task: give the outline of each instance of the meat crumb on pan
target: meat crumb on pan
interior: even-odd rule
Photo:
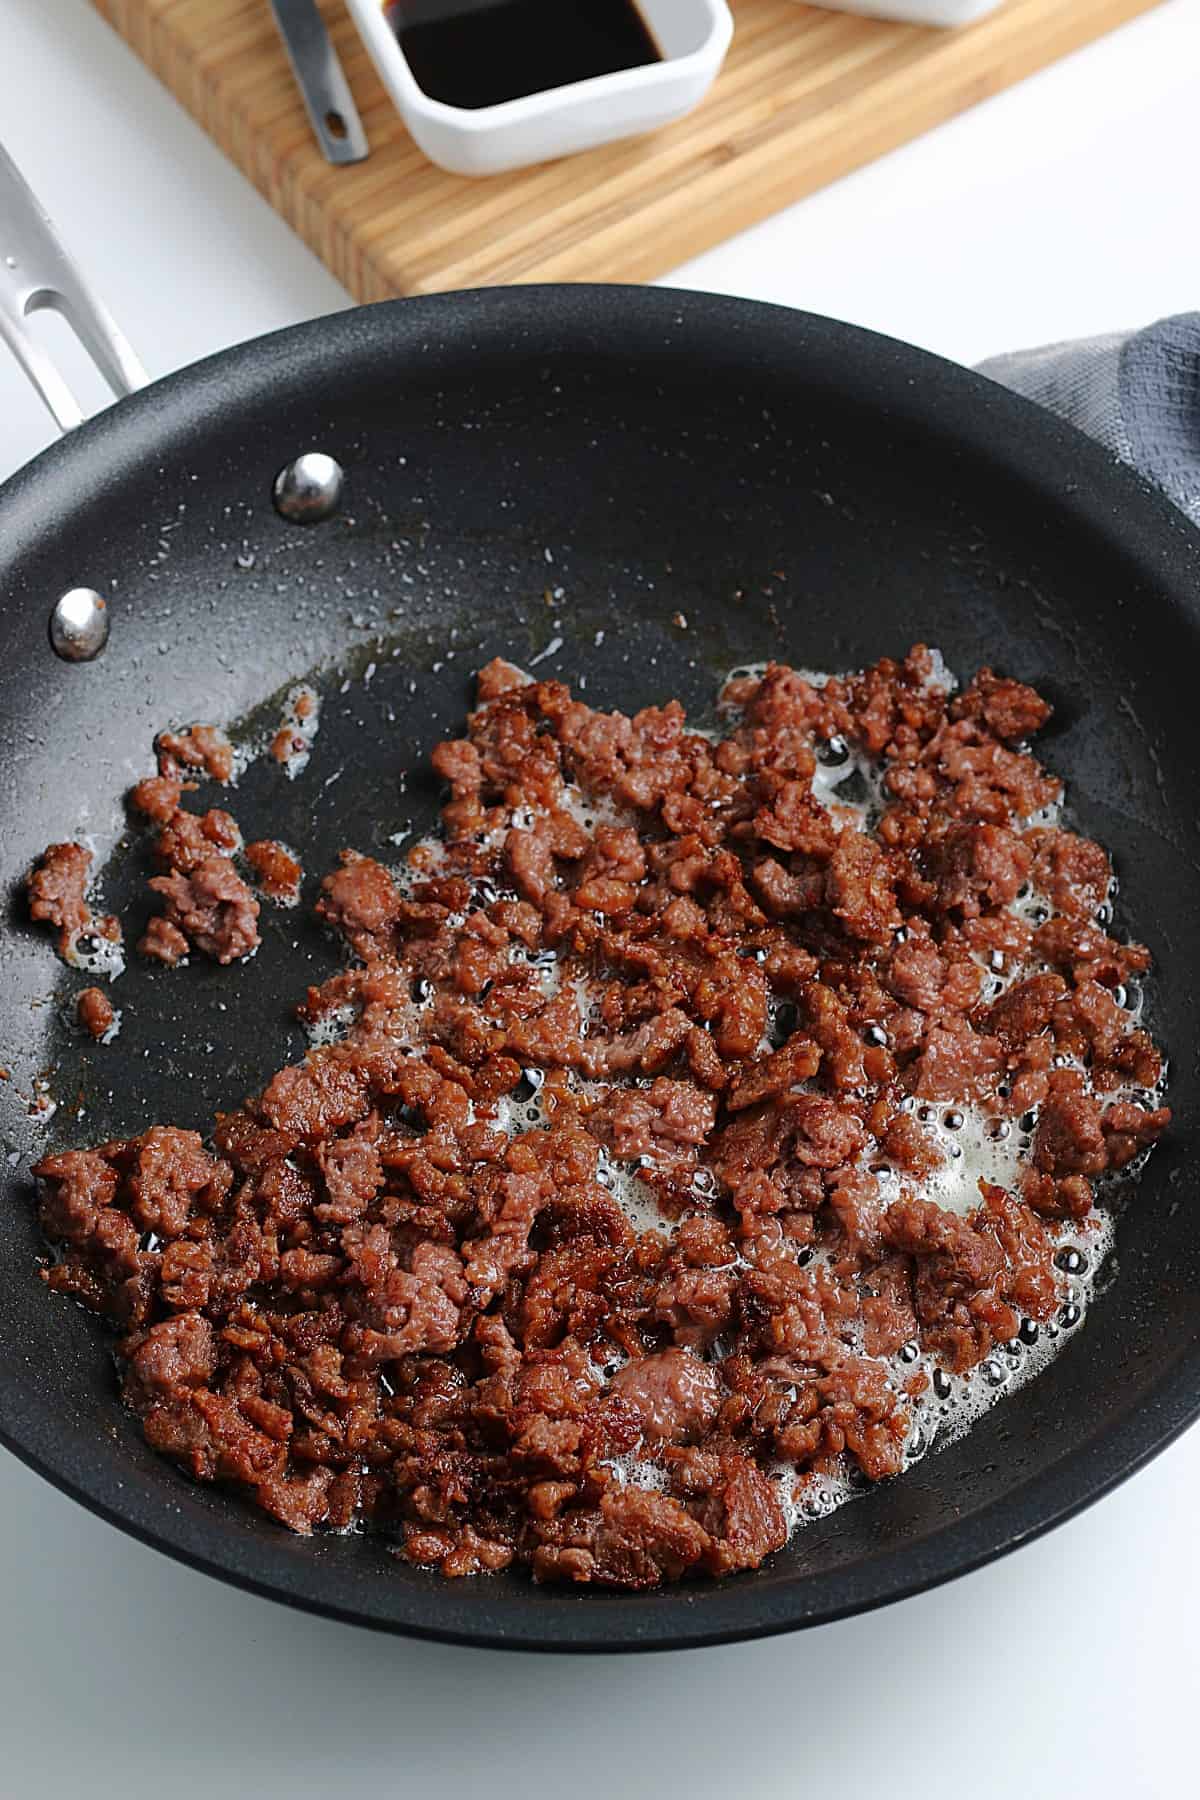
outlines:
[[[199,815],[172,803],[179,798],[178,786],[161,777],[138,783],[129,798],[135,810],[160,825],[153,842],[153,858],[161,873],[149,881],[150,890],[163,901],[163,914],[152,917],[137,947],[142,957],[175,967],[194,949],[224,965],[250,955],[261,943],[258,930],[259,904],[232,860],[243,844],[240,829],[229,812],[215,807]]]
[[[1059,823],[1060,785],[1024,747],[1050,710],[1031,688],[985,670],[957,694],[939,659],[919,645],[903,660],[828,679],[773,664],[732,677],[722,696],[723,735],[691,731],[677,700],[627,715],[592,710],[560,683],[489,663],[465,734],[432,754],[447,791],[442,832],[393,869],[348,849],[324,879],[316,912],[355,960],[301,1003],[314,1047],[216,1120],[210,1139],[169,1124],[40,1162],[42,1222],[60,1253],[44,1278],[118,1327],[125,1396],[151,1444],[198,1479],[232,1484],[292,1531],[376,1526],[411,1560],[455,1577],[520,1565],[537,1579],[633,1589],[755,1568],[806,1518],[905,1468],[986,1399],[1025,1377],[1075,1328],[1106,1238],[1105,1184],[1137,1166],[1167,1125],[1160,1054],[1138,1017],[1147,950],[1110,936],[1112,873],[1106,852]],[[177,792],[156,787],[136,802],[162,829],[166,915],[153,921],[141,948],[170,962],[194,944],[225,961],[256,940],[255,913],[212,816],[180,815]],[[82,891],[66,861],[30,892],[49,923],[73,930]],[[265,881],[274,844],[246,852]]]
[[[48,924],[58,930],[58,948],[61,955],[69,957],[78,938],[90,928],[92,916],[86,898],[93,858],[91,852],[82,845],[70,842],[49,845],[26,879],[30,916],[36,922]]]
[[[165,918],[192,946],[223,965],[236,961],[253,951],[260,942],[257,925],[260,908],[246,883],[236,871],[227,853],[216,851],[182,869],[177,866],[169,874],[152,878],[150,888],[163,899]]]
[[[280,905],[293,906],[299,901],[302,876],[302,869],[299,861],[285,846],[274,840],[261,840],[245,846],[245,857],[253,872],[256,883],[265,896]]]
[[[117,1014],[104,990],[90,986],[79,993],[76,1004],[77,1015],[80,1025],[94,1040],[103,1041],[109,1036],[117,1022]]]
[[[111,976],[118,975],[124,967],[122,933],[118,920],[112,915],[94,915],[87,899],[93,860],[92,851],[75,841],[50,844],[24,879],[30,917],[36,922],[48,924],[56,930],[58,954],[72,966]]]
[[[194,724],[177,731],[167,731],[160,734],[156,741],[160,777],[175,778],[182,769],[200,771],[209,778],[223,784],[231,780],[235,772],[235,753],[229,740],[221,729],[210,724]]]
[[[160,962],[169,967],[175,967],[186,960],[190,948],[188,939],[181,930],[163,916],[155,915],[149,919],[145,930],[137,945],[138,953],[148,960]]]
[[[269,754],[290,779],[295,779],[307,767],[319,728],[321,706],[320,697],[312,687],[302,684],[290,692],[280,725],[269,745]]]

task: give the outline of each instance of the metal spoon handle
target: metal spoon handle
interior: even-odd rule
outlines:
[[[320,148],[329,162],[338,165],[361,161],[369,154],[369,145],[345,74],[315,0],[271,0],[273,13]]]
[[[120,398],[147,384],[149,378],[122,332],[61,241],[54,226],[7,153],[0,146],[0,334],[64,433],[83,423],[83,410],[40,340],[30,331],[29,317],[38,310],[54,309],[64,316],[115,395]]]

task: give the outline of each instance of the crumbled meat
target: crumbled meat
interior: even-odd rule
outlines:
[[[338,869],[323,879],[322,896],[317,905],[317,914],[341,933],[354,951],[367,960],[387,953],[400,911],[400,896],[388,871],[375,861],[351,851],[343,851]]]
[[[1144,1150],[1154,1145],[1170,1122],[1170,1110],[1165,1108],[1144,1109],[1128,1102],[1116,1102],[1105,1109],[1102,1120],[1109,1167],[1121,1168]]]
[[[870,1356],[889,1356],[917,1335],[918,1325],[914,1309],[910,1267],[906,1257],[898,1256],[875,1263],[864,1279],[864,1296],[862,1304],[864,1323],[864,1348]]]
[[[640,1359],[625,1366],[612,1380],[610,1391],[617,1401],[632,1410],[644,1439],[681,1442],[703,1436],[713,1424],[720,1407],[719,1383],[713,1367],[685,1349],[671,1348]]]
[[[190,1224],[192,1203],[198,1204],[205,1215],[219,1210],[231,1187],[231,1172],[227,1164],[206,1152],[197,1133],[157,1125],[121,1147],[121,1162],[125,1169],[130,1213],[142,1228],[165,1237],[179,1237]]]
[[[212,1325],[201,1313],[184,1310],[136,1334],[122,1344],[122,1354],[127,1359],[126,1394],[135,1404],[159,1397],[173,1398],[180,1388],[205,1387],[216,1370],[216,1349]]]
[[[1051,716],[1052,708],[1033,688],[1010,678],[997,677],[989,667],[979,671],[964,691],[951,705],[950,716],[956,719],[972,719],[982,721],[1001,739],[1010,743],[1030,737],[1042,728]]]
[[[30,916],[35,922],[48,924],[57,929],[59,954],[71,961],[80,937],[92,933],[116,941],[120,936],[116,920],[109,918],[95,919],[85,897],[93,858],[91,852],[77,842],[50,844],[25,880]]]
[[[162,916],[156,915],[150,918],[145,931],[137,945],[138,952],[146,959],[160,962],[169,967],[175,967],[187,957],[190,948],[188,939],[178,927]]]
[[[753,1460],[740,1454],[720,1457],[718,1478],[710,1488],[700,1521],[714,1540],[704,1559],[708,1572],[720,1576],[737,1570],[758,1568],[766,1556],[784,1545],[789,1531],[776,1488],[764,1475]]]
[[[240,832],[231,815],[221,809],[211,809],[202,816],[178,808],[168,819],[156,838],[154,848],[155,859],[164,870],[174,873],[189,874],[215,853],[230,855],[240,842]]]
[[[1031,833],[1031,841],[1034,851],[1032,870],[1034,885],[1048,897],[1057,912],[1065,917],[1091,921],[1107,897],[1111,876],[1111,867],[1107,853],[1097,844],[1062,829]]]
[[[536,1580],[590,1582],[636,1590],[656,1587],[665,1580],[677,1580],[712,1550],[712,1538],[680,1503],[668,1495],[636,1490],[610,1491],[603,1495],[598,1515],[576,1515],[573,1529],[560,1527],[552,1536],[566,1540],[560,1545],[552,1539],[534,1552],[533,1569]]]
[[[164,899],[167,922],[178,930],[190,944],[223,965],[247,956],[260,942],[257,925],[260,906],[225,854],[209,855],[189,872],[152,878],[150,888]]]
[[[81,1026],[96,1040],[103,1040],[115,1024],[116,1015],[108,996],[98,987],[88,987],[80,993],[76,1001],[77,1015]]]
[[[938,1009],[948,971],[946,963],[930,935],[910,928],[892,951],[884,975],[884,983],[892,995],[906,1006],[931,1014]]]
[[[234,962],[258,945],[258,904],[229,860],[243,843],[237,821],[224,809],[213,808],[199,815],[179,805],[185,785],[181,770],[197,769],[224,783],[233,776],[233,751],[222,733],[210,726],[194,726],[181,733],[163,733],[157,741],[160,775],[140,781],[128,796],[131,807],[160,827],[153,840],[154,860],[163,872],[148,884],[165,902],[164,914],[151,917],[137,947],[143,957],[175,968],[193,946],[222,963]]]
[[[179,808],[184,785],[177,775],[162,775],[144,779],[136,784],[129,794],[129,803],[133,810],[154,823],[164,825]]]
[[[1102,1104],[1088,1091],[1084,1076],[1076,1070],[1056,1070],[1049,1076],[1047,1096],[1041,1106],[1033,1149],[1035,1167],[1052,1175],[1096,1175],[1108,1166],[1108,1151],[1102,1127]]]
[[[1015,984],[996,1000],[987,1016],[988,1031],[999,1040],[1009,1052],[1016,1052],[1050,1025],[1059,1002],[1067,992],[1066,983],[1058,976],[1048,972],[1031,976]]]
[[[319,723],[320,697],[312,687],[302,684],[289,695],[282,722],[269,745],[268,754],[291,778],[300,773],[308,762]]]
[[[952,1015],[946,1022],[931,1029],[926,1036],[923,1051],[911,1070],[909,1078],[912,1090],[924,1098],[935,1100],[978,1100],[994,1093],[1005,1068],[1003,1046],[998,1038],[974,1032],[961,1015]]]
[[[1038,927],[1033,938],[1033,948],[1038,956],[1079,980],[1091,979],[1115,989],[1131,976],[1145,973],[1151,965],[1150,953],[1141,945],[1116,942],[1097,926],[1056,914]]]
[[[479,703],[483,705],[513,690],[527,685],[529,678],[514,665],[497,656],[479,670],[477,678],[477,692]]]
[[[302,873],[301,864],[284,846],[273,840],[261,840],[248,844],[245,848],[246,861],[254,872],[258,888],[268,898],[285,905],[294,905],[299,898]]]
[[[42,1223],[59,1248],[46,1284],[108,1316],[119,1330],[124,1395],[152,1444],[198,1479],[231,1483],[294,1533],[378,1523],[410,1561],[458,1578],[520,1564],[538,1580],[637,1588],[759,1567],[788,1537],[780,1469],[797,1488],[852,1471],[873,1482],[900,1472],[930,1362],[962,1373],[1063,1301],[1054,1252],[1063,1221],[1089,1221],[1098,1178],[1136,1162],[1170,1122],[1155,1096],[1162,1060],[1118,989],[1149,967],[1149,953],[1100,929],[1110,864],[1098,845],[1032,820],[1060,791],[1024,746],[1050,713],[1033,689],[985,669],[955,698],[923,646],[822,686],[779,664],[729,683],[725,738],[692,733],[677,701],[626,718],[496,660],[484,669],[465,735],[437,746],[432,767],[447,789],[441,840],[413,847],[403,879],[351,849],[324,878],[315,911],[358,960],[307,994],[301,1018],[345,1027],[216,1121],[211,1142],[169,1125],[39,1163]],[[227,780],[233,765],[221,734],[196,727],[160,739],[160,775],[137,785],[130,804],[153,823],[164,914],[149,921],[141,953],[173,964],[193,947],[228,962],[257,945],[258,905],[235,868],[240,834],[226,812],[183,809],[187,771]],[[928,1197],[945,1175],[953,1111],[970,1105],[1026,1152],[1011,1192],[984,1181],[957,1211]],[[29,880],[30,911],[72,940],[86,925],[87,851],[60,844]],[[823,805],[812,779],[836,741],[880,760],[882,815]],[[244,850],[264,895],[295,899],[300,865],[269,838]],[[1049,913],[1035,929],[1016,904],[1028,886]],[[105,997],[83,995],[80,1016],[96,1031]],[[291,751],[312,735],[294,695]]]
[[[729,1112],[738,1111],[795,1088],[815,1075],[821,1063],[821,1051],[811,1039],[797,1032],[781,1048],[767,1057],[744,1066],[729,1088],[725,1102]]]
[[[1045,1318],[1054,1304],[1055,1290],[1050,1266],[1049,1243],[1032,1213],[1023,1208],[1024,1235],[1012,1225],[1002,1236],[982,1210],[965,1219],[931,1202],[913,1199],[892,1204],[884,1218],[883,1233],[887,1245],[915,1258],[914,1307],[922,1337],[945,1366],[960,1372],[980,1361],[997,1342],[1007,1341],[1017,1330],[1018,1316],[1011,1303],[1014,1299],[1035,1317]],[[997,1190],[1014,1213],[1023,1212]]]
[[[826,875],[826,901],[851,938],[881,944],[889,943],[901,921],[894,890],[890,858],[868,837],[857,831],[846,829],[841,835],[830,859]]]
[[[925,859],[937,889],[938,911],[974,918],[990,907],[1003,907],[1013,900],[1028,877],[1034,857],[1021,837],[1005,826],[985,822],[953,825],[929,846]]]
[[[208,724],[194,724],[176,732],[162,732],[156,741],[160,776],[174,778],[180,768],[200,770],[211,779],[223,784],[229,782],[234,772],[235,760],[232,744],[220,729]]]
[[[284,766],[303,753],[307,746],[307,741],[304,735],[295,725],[285,724],[279,728],[272,739],[269,749],[269,754],[274,761]]]

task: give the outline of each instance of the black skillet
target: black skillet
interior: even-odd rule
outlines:
[[[0,953],[0,1135],[9,1154],[0,1224],[0,1439],[100,1515],[174,1556],[261,1593],[375,1628],[482,1644],[565,1649],[666,1648],[776,1632],[875,1606],[977,1566],[1069,1516],[1159,1451],[1200,1409],[1200,1230],[1193,1218],[1200,964],[1196,941],[1200,538],[1164,500],[1080,435],[994,385],[909,347],[820,318],[699,294],[620,288],[544,288],[455,294],[349,312],[231,350],[124,400],[50,450],[0,491],[0,876],[9,894],[47,841],[89,830],[105,864],[101,891],[135,938],[144,908],[144,851],[126,840],[119,793],[151,764],[151,736],[165,721],[261,722],[277,689],[311,674],[327,697],[312,767],[292,786],[258,762],[233,801],[244,830],[304,844],[310,885],[345,843],[393,857],[392,833],[431,822],[438,798],[422,759],[464,714],[474,667],[497,652],[579,683],[591,702],[628,708],[672,694],[703,710],[721,671],[772,655],[839,669],[929,640],[964,672],[986,660],[1046,691],[1057,709],[1044,752],[1068,782],[1072,818],[1114,849],[1121,882],[1118,925],[1150,943],[1159,964],[1151,1022],[1171,1051],[1175,1125],[1119,1225],[1119,1274],[1046,1375],[993,1409],[968,1437],[796,1537],[758,1574],[636,1597],[538,1587],[509,1575],[450,1583],[397,1562],[381,1538],[295,1538],[226,1492],[196,1486],[148,1451],[118,1401],[106,1335],[87,1314],[43,1289],[27,1165],[35,1153],[169,1120],[199,1127],[301,1048],[290,1004],[336,957],[303,913],[273,915],[261,953],[243,970],[130,968],[116,988],[125,1026],[112,1046],[83,1045],[62,1021],[64,1004],[82,984],[23,923],[16,897]],[[305,530],[276,516],[270,494],[279,468],[310,448],[333,454],[346,468],[341,516]],[[112,641],[97,662],[72,667],[51,654],[46,621],[57,595],[82,584],[110,597]],[[46,1126],[26,1115],[34,1076],[46,1070],[59,1110]]]

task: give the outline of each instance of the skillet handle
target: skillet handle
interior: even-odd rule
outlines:
[[[84,421],[83,411],[41,342],[29,330],[31,314],[49,307],[64,316],[115,395],[120,398],[147,384],[148,377],[129,344],[61,242],[54,227],[11,159],[0,145],[0,333],[64,434]]]

